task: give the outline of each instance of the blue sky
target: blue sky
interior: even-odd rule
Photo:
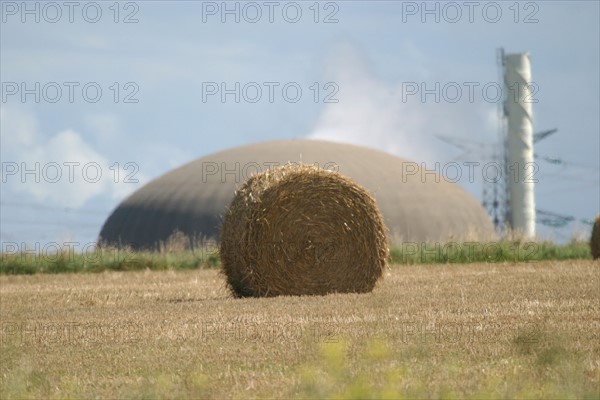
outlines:
[[[498,137],[498,104],[485,96],[480,87],[500,80],[495,51],[502,46],[507,53],[530,52],[533,80],[539,89],[534,106],[534,130],[560,129],[536,146],[537,154],[562,159],[561,165],[540,160],[536,193],[537,208],[590,221],[600,210],[599,2],[591,1],[512,2],[476,2],[471,10],[463,3],[428,2],[426,7],[434,13],[425,13],[420,2],[369,1],[244,3],[227,1],[227,9],[240,11],[223,15],[223,2],[172,1],[102,2],[79,2],[71,11],[61,3],[27,2],[28,14],[19,2],[1,1],[0,71],[2,84],[1,127],[2,183],[0,241],[43,246],[47,243],[73,241],[84,244],[95,240],[104,220],[123,198],[150,180],[190,160],[233,146],[275,139],[313,137],[354,143],[377,148],[433,167],[451,162],[488,162]],[[444,95],[438,103],[433,96],[406,95],[407,84],[433,88],[454,82],[465,89],[456,103]],[[538,224],[539,235],[561,241],[590,228],[576,220],[559,229]],[[487,143],[466,153],[439,140],[436,135],[458,137],[465,143]],[[233,88],[240,83],[240,103],[233,96],[208,95],[207,88]],[[481,171],[474,182],[463,179],[460,185],[481,200]],[[472,102],[468,99],[465,82],[478,83]],[[257,85],[263,94],[256,102],[248,101],[255,98]],[[267,82],[272,82],[273,98],[270,102]],[[294,90],[299,87],[303,93],[294,101]],[[327,94],[337,103],[324,102]]]

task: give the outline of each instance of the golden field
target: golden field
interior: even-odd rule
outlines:
[[[600,385],[600,263],[588,260],[519,263],[392,265],[372,293],[252,299],[234,299],[226,290],[223,277],[215,270],[110,272],[71,274],[0,275],[0,398],[284,398],[365,398],[455,398],[598,398]]]

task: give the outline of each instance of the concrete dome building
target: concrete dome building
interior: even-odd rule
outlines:
[[[392,240],[412,242],[433,242],[476,235],[482,239],[495,237],[494,229],[486,212],[474,198],[457,185],[446,181],[430,172],[425,175],[416,163],[379,151],[354,145],[312,140],[280,140],[238,147],[209,155],[188,163],[150,182],[125,199],[108,218],[100,232],[100,242],[120,246],[126,245],[136,249],[153,249],[177,230],[191,237],[218,239],[222,218],[234,195],[235,190],[253,173],[290,162],[318,165],[322,168],[335,170],[353,179],[372,193],[382,213]]]

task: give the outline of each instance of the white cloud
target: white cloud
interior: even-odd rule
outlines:
[[[133,169],[124,169],[124,165],[116,164],[100,153],[77,132],[71,129],[61,131],[47,138],[37,132],[38,124],[34,114],[12,108],[2,109],[3,163],[3,186],[10,191],[32,196],[38,202],[70,208],[79,208],[95,196],[107,196],[113,199],[121,199],[130,193],[146,180],[140,173],[133,176],[139,180],[138,184],[126,182],[125,178]]]

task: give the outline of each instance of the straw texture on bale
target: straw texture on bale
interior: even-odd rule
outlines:
[[[591,251],[593,259],[600,259],[600,215],[598,215],[595,220],[595,222],[592,229],[592,233],[590,243]]]
[[[268,297],[282,295],[320,295],[337,292],[371,292],[386,266],[389,251],[386,228],[375,201],[367,191],[348,178],[337,173],[312,166],[288,164],[284,166],[264,171],[249,178],[236,193],[225,215],[222,227],[220,251],[222,266],[229,287],[235,297]]]

